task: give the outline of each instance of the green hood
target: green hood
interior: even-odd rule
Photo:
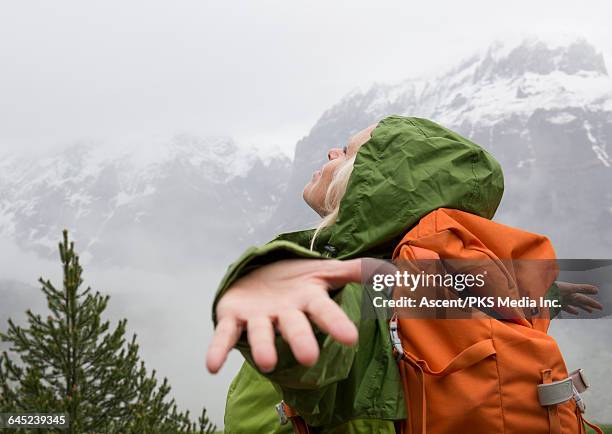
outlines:
[[[263,246],[250,248],[229,268],[219,287],[213,306],[213,321],[215,304],[236,279],[255,268],[281,259],[334,257],[341,259],[364,256],[390,258],[396,244],[423,216],[438,208],[455,208],[492,219],[503,194],[503,176],[500,166],[492,156],[481,147],[451,131],[425,119],[391,116],[381,121],[358,152],[336,223],[320,231],[313,250],[309,250],[313,229],[283,234]],[[334,295],[334,299],[355,323],[359,331],[359,343],[353,347],[346,347],[319,332],[317,336],[321,349],[318,363],[308,368],[297,364],[287,344],[279,337],[276,342],[279,359],[276,369],[272,373],[261,374],[256,370],[246,340],[241,340],[237,347],[247,360],[229,388],[225,418],[225,433],[251,432],[268,433],[290,432],[289,426],[279,426],[273,405],[283,399],[300,413],[309,424],[322,428],[322,433],[394,433],[393,421],[407,418],[400,376],[391,349],[386,318],[364,319],[361,310],[365,292],[360,284],[348,284]]]
[[[467,139],[429,120],[411,117],[389,116],[381,121],[373,131],[371,139],[360,148],[341,204],[337,223],[323,230],[317,237],[315,249],[321,252],[328,250],[339,258],[349,258],[369,252],[376,256],[389,256],[398,240],[428,212],[442,207],[459,209],[491,219],[500,203],[504,187],[503,174],[498,162],[483,148]],[[309,246],[313,231],[309,230],[280,235],[276,239],[296,242],[305,247]]]

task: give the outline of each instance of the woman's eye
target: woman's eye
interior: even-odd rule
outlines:
[[[343,149],[343,153],[346,154],[347,152],[347,146],[344,146]]]

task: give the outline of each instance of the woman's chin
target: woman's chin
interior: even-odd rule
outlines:
[[[306,204],[312,209],[320,215],[319,208],[316,203],[316,200],[313,199],[313,192],[311,183],[307,184],[309,185],[306,185],[303,191],[302,197]]]
[[[306,203],[307,205],[311,206],[310,203],[310,199],[309,201],[311,190],[311,182],[304,187],[302,194],[303,199]]]

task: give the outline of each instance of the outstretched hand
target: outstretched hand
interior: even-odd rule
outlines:
[[[245,329],[255,364],[264,372],[271,372],[278,362],[275,347],[275,327],[288,343],[297,361],[306,366],[315,365],[319,355],[319,348],[310,323],[313,322],[322,330],[344,345],[354,345],[358,338],[357,328],[339,306],[329,297],[328,290],[343,287],[347,282],[361,282],[361,259],[343,261],[331,260],[296,259],[279,261],[259,268],[237,280],[222,297],[216,307],[217,325],[207,353],[206,363],[209,371],[215,373],[223,366],[228,354]]]
[[[578,308],[590,313],[595,309],[602,310],[603,306],[596,300],[589,296],[590,295],[598,294],[598,287],[588,284],[579,284],[557,281],[556,283],[560,290],[562,309],[567,312],[574,315],[578,315],[579,311]]]

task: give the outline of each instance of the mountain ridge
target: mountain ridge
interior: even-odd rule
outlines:
[[[610,182],[610,156],[606,145],[612,138],[612,85],[602,53],[582,38],[555,45],[530,39],[511,46],[496,43],[479,55],[471,56],[432,79],[410,79],[391,84],[375,84],[366,89],[354,90],[323,113],[308,135],[298,142],[288,189],[273,218],[271,226],[278,231],[295,230],[309,225],[312,214],[301,201],[301,190],[315,170],[325,163],[326,149],[344,143],[350,135],[389,114],[396,114],[429,118],[481,144],[498,158],[506,174],[508,188],[497,217],[505,222],[550,234],[554,237],[563,255],[587,255],[610,256],[612,236],[607,229],[595,220],[607,220],[612,199],[601,183]],[[604,202],[597,213],[598,217],[581,223],[604,230],[605,247],[590,252],[586,241],[573,253],[563,233],[571,228],[549,229],[559,222],[542,220],[541,215],[549,214],[544,205],[566,201],[566,210],[556,209],[556,213],[566,219],[575,198],[586,208],[591,201]],[[580,174],[579,183],[583,192],[595,186],[598,198],[580,196],[575,185],[566,185],[568,179],[552,172],[557,168]],[[537,177],[540,191],[552,185],[552,191],[540,192],[538,199],[524,181],[527,177],[532,185]],[[585,168],[591,170],[589,178],[583,177]],[[528,210],[528,205],[539,210],[535,213]],[[585,217],[578,214],[577,222]]]

